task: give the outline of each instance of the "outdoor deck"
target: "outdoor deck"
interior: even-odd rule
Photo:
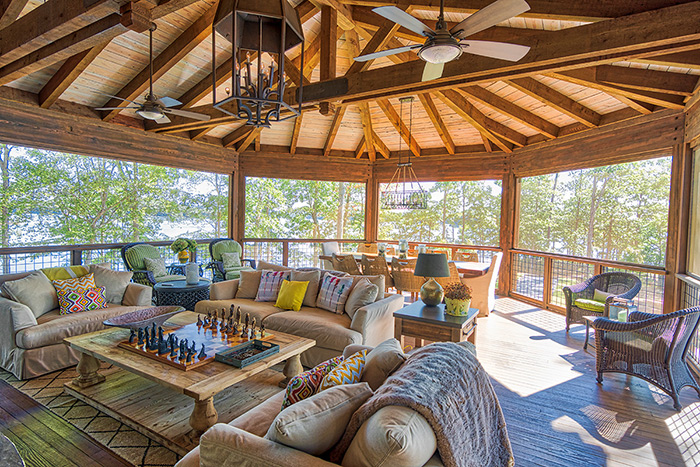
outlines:
[[[700,465],[700,400],[692,389],[685,387],[680,398],[684,408],[680,414],[673,409],[670,397],[640,379],[618,374],[606,374],[602,387],[595,382],[595,348],[582,349],[585,332],[584,325],[573,325],[570,335],[566,335],[564,316],[537,308],[509,298],[500,298],[491,317],[478,319],[477,346],[479,358],[491,378],[503,408],[517,466],[665,466]]]

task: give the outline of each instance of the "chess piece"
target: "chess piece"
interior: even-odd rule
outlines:
[[[138,328],[138,339],[137,344],[139,345],[143,345],[144,343],[144,335],[143,328]]]
[[[240,305],[237,309],[236,314],[236,323],[239,324],[241,323],[241,316]]]
[[[249,340],[253,337],[254,333],[253,329],[249,328],[248,327],[247,333],[247,337]]]
[[[196,352],[196,345],[195,341],[192,341],[192,343],[190,347],[190,349],[192,352],[192,353]]]
[[[260,330],[260,337],[263,338],[265,337],[265,328],[264,324],[261,323]]]
[[[200,316],[198,313],[197,326],[200,327],[204,324],[201,318],[201,314]]]
[[[163,341],[164,339],[164,335],[162,327],[159,326],[158,329],[158,339],[159,343]]]
[[[255,333],[256,323],[256,318],[254,317],[253,316],[251,328],[254,336]]]
[[[214,310],[214,314],[211,321],[211,326],[213,330],[215,329],[218,323],[217,314],[216,310],[215,312]]]
[[[249,326],[250,321],[250,317],[249,313],[246,313],[245,320],[245,328],[247,329]]]
[[[177,336],[173,334],[173,344],[174,346],[178,346],[178,340]]]
[[[208,320],[211,320],[211,312],[209,311],[207,311],[207,316]]]
[[[167,353],[168,352],[167,341],[163,340],[160,340],[158,346],[158,355],[161,356]]]
[[[185,359],[185,355],[186,351],[185,349],[184,342],[182,341],[180,342],[179,351],[178,360],[181,361]]]
[[[136,338],[136,331],[132,328],[131,330],[130,328],[129,344],[133,344]]]
[[[148,350],[152,351],[156,351],[158,348],[158,344],[157,337],[156,337],[153,335],[152,335],[149,341],[148,346]]]
[[[231,320],[233,318],[235,306],[233,305],[230,306],[229,315],[229,320]]]
[[[223,318],[220,325],[220,330],[223,334],[224,333],[227,331],[227,327],[226,322]]]
[[[169,356],[172,358],[176,357],[177,353],[177,345],[175,344],[174,335],[171,334],[169,337],[169,342],[170,352]]]
[[[152,323],[151,332],[151,337],[153,340],[156,336],[156,323],[154,322]]]
[[[192,363],[192,359],[194,355],[194,352],[191,348],[187,350],[186,359],[186,364]]]
[[[202,343],[200,352],[197,357],[200,360],[202,360],[206,358],[207,356],[205,350],[205,345],[203,344]]]

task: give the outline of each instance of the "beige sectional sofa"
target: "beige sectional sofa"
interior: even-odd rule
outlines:
[[[403,306],[403,296],[395,294],[384,294],[383,276],[352,276],[357,278],[365,277],[373,281],[381,280],[380,293],[376,301],[357,310],[352,318],[346,313],[338,314],[319,308],[303,305],[299,311],[286,311],[274,306],[274,302],[257,302],[251,298],[237,298],[239,279],[213,283],[210,290],[210,300],[197,302],[195,312],[203,314],[224,309],[228,311],[232,305],[240,308],[243,315],[247,313],[259,323],[264,324],[266,329],[272,332],[278,331],[316,340],[316,346],[301,354],[301,361],[304,366],[311,367],[330,358],[341,354],[346,346],[353,344],[375,346],[394,335],[394,322],[393,313]],[[257,269],[277,266],[261,262]],[[305,272],[314,268],[303,268]],[[320,269],[322,278],[325,271]]]
[[[54,371],[76,365],[80,354],[62,343],[64,338],[104,329],[103,320],[136,310],[151,306],[151,288],[143,285],[134,283],[122,284],[118,293],[107,291],[107,299],[117,300],[121,296],[120,303],[109,303],[107,308],[64,315],[60,315],[57,308],[52,309],[51,282],[39,270],[7,277],[0,277],[0,285],[31,277],[20,297],[20,301],[11,299],[6,291],[0,297],[0,367],[10,372],[20,379],[32,378]]]

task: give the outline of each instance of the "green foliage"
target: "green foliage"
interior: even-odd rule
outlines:
[[[196,251],[197,244],[195,240],[183,238],[177,238],[170,246],[170,248],[173,253],[178,253],[185,250]]]

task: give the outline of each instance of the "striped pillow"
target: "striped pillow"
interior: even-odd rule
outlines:
[[[63,291],[67,292],[70,291],[81,292],[90,289],[94,289],[97,287],[94,279],[94,274],[91,273],[84,276],[68,279],[51,281],[57,293]]]
[[[366,362],[367,350],[363,350],[354,354],[345,360],[325,375],[318,390],[319,392],[334,386],[348,384],[360,383],[363,370]]]
[[[290,279],[291,271],[287,270],[283,271],[269,270],[262,270],[261,275],[260,282],[255,300],[256,301],[276,301],[278,297],[279,292],[282,282]]]
[[[353,283],[353,276],[339,277],[326,272],[323,278],[320,288],[316,306],[323,309],[339,314],[342,314]]]
[[[105,294],[105,287],[101,287],[74,291],[59,290],[57,293],[60,309],[60,314],[62,315],[92,310],[107,308],[107,302]]]

